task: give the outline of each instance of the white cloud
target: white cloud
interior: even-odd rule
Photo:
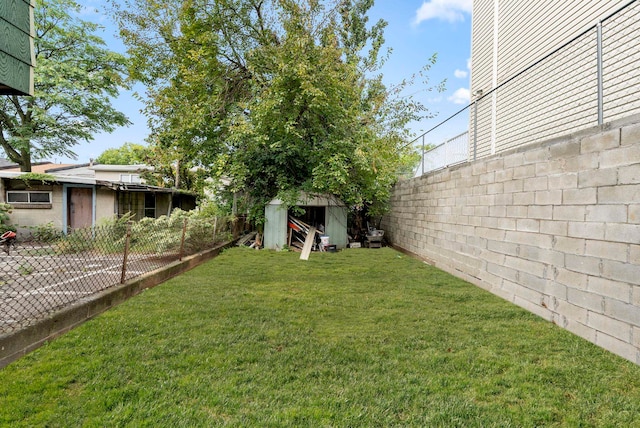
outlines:
[[[464,21],[465,18],[464,13],[470,14],[472,11],[473,0],[431,0],[423,2],[422,6],[417,10],[414,22],[417,25],[424,21],[431,19],[438,19],[450,22]]]
[[[454,72],[454,76],[457,78],[462,79],[466,78],[468,76],[468,72],[464,70],[462,70],[456,69]]]
[[[469,89],[465,88],[459,88],[454,92],[452,96],[448,97],[449,101],[455,103],[453,104],[465,105],[470,103],[470,93]]]

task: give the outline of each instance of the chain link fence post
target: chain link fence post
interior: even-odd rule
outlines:
[[[188,220],[185,217],[183,224],[181,240],[179,255],[179,260],[182,261],[183,256],[184,252],[184,248],[185,240],[187,225]]]
[[[123,258],[122,270],[120,283],[124,285],[126,278],[126,274],[127,262],[130,244],[131,232],[131,226],[132,222],[130,220],[127,224],[127,229],[125,239],[125,244]]]
[[[424,165],[425,161],[425,137],[423,134],[422,139],[422,152],[421,171],[421,175],[424,175],[425,171]]]
[[[213,240],[214,241],[211,243],[215,245],[216,241],[217,229],[217,223],[218,217],[217,214],[214,218],[213,236]]]

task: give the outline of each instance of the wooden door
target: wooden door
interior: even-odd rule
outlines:
[[[92,206],[92,188],[68,188],[68,227],[72,229],[87,227],[92,225]]]

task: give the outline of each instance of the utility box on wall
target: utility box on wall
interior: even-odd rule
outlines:
[[[0,0],[0,95],[34,95],[34,67],[35,66],[33,5],[32,0]]]
[[[307,214],[313,214],[314,222],[319,223],[310,225],[318,227],[320,222],[324,228],[323,235],[329,236],[329,245],[335,245],[337,249],[346,248],[348,242],[347,231],[347,208],[342,202],[331,196],[326,195],[314,196],[302,194],[297,205],[306,210]],[[265,206],[264,248],[280,250],[287,246],[288,240],[288,226],[289,208],[280,199],[275,199]]]

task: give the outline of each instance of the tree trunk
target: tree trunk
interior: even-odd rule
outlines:
[[[32,168],[31,159],[31,155],[29,151],[30,150],[26,150],[22,149],[24,150],[20,150],[20,154],[21,154],[19,163],[21,172],[31,172]]]

